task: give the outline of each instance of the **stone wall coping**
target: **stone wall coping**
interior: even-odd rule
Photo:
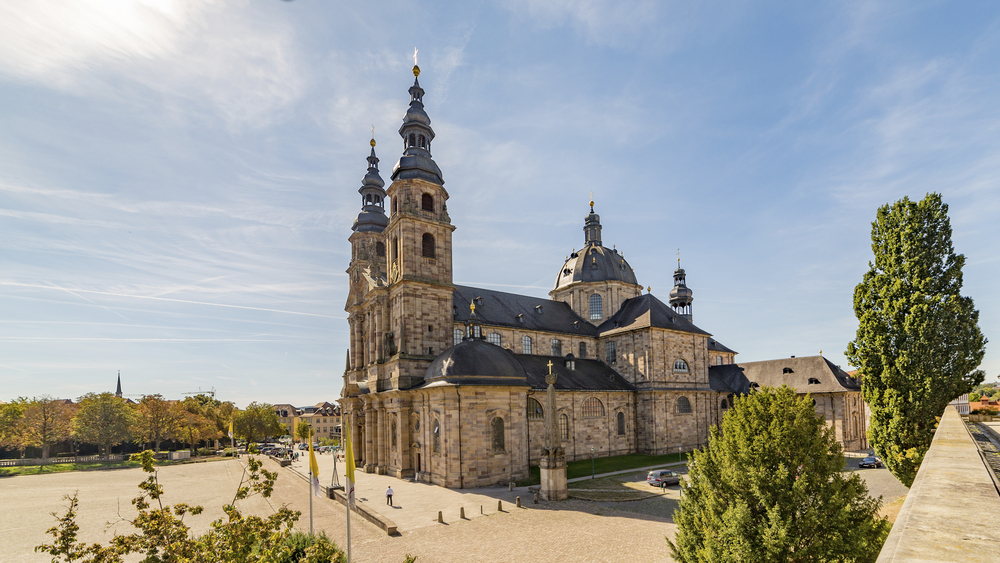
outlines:
[[[877,563],[958,562],[995,562],[1000,546],[996,525],[1000,518],[1000,494],[994,484],[990,469],[986,465],[975,442],[954,406],[947,406],[931,444],[892,529],[880,553]]]

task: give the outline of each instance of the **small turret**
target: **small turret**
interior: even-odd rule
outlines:
[[[669,301],[672,308],[681,316],[689,321],[693,320],[692,310],[693,294],[692,290],[686,286],[686,275],[685,270],[680,267],[680,260],[678,255],[678,266],[674,273],[674,286],[669,295]]]
[[[385,214],[384,203],[386,196],[384,188],[385,183],[380,176],[378,166],[379,160],[376,155],[375,150],[376,143],[374,137],[370,140],[371,152],[368,158],[368,169],[362,181],[362,187],[358,190],[362,197],[362,209],[355,221],[352,230],[358,232],[382,232],[388,223],[388,219]]]

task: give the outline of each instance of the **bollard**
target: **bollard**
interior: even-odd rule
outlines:
[[[517,496],[516,499],[516,506],[517,508],[521,508],[521,500],[520,496]]]
[[[534,493],[533,498],[533,503],[538,505],[539,495],[538,493]]]
[[[438,514],[438,520],[437,518],[438,523],[443,523],[443,516],[441,511],[439,511]]]
[[[466,519],[464,507],[460,507],[460,519]]]
[[[500,500],[498,500],[498,512],[503,512],[502,505],[502,501]]]
[[[481,515],[484,514],[483,506],[481,504]]]

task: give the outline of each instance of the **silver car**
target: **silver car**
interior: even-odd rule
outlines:
[[[657,486],[659,487],[679,484],[680,476],[675,471],[669,470],[651,470],[647,476],[647,483],[652,486]]]

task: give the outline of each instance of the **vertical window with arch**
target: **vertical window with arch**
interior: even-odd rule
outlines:
[[[399,249],[399,242],[398,237],[394,237],[392,242],[391,255],[391,260],[396,261],[398,257]]]
[[[527,354],[532,354],[532,340],[530,336],[526,335],[522,337],[522,353]]]
[[[421,209],[427,211],[434,212],[434,201],[433,196],[427,193],[423,193],[421,197]]]
[[[616,363],[617,356],[616,347],[616,341],[609,341],[606,345],[606,364],[612,365]]]
[[[586,342],[581,341],[579,344],[578,349],[578,357],[582,359],[587,357],[587,346]]]
[[[505,453],[505,431],[503,418],[498,417],[494,417],[491,422],[492,446],[492,451],[494,454]]]
[[[392,450],[397,450],[397,419],[395,415],[392,415],[390,419],[390,441]]]
[[[617,436],[625,436],[625,416],[624,412],[619,411],[616,416],[617,420]]]
[[[460,344],[464,338],[464,334],[463,330],[459,329],[454,329],[453,334],[453,340],[455,345]]]
[[[425,148],[425,136],[421,134],[421,135],[418,136],[418,147],[421,148]]]
[[[440,446],[441,442],[440,431],[440,425],[439,420],[435,419],[432,426],[432,432],[433,438],[432,443],[433,453],[440,453]]]
[[[397,211],[397,204],[398,198],[391,198],[391,211],[394,215]]]
[[[422,236],[422,256],[429,258],[435,258],[435,241],[434,236],[428,233],[424,233]]]
[[[527,419],[544,419],[544,413],[543,408],[539,401],[531,397],[529,397],[527,401]]]
[[[560,433],[560,437],[561,441],[568,441],[569,437],[569,420],[567,414],[561,414],[559,418]]]
[[[416,138],[415,134],[411,133],[410,133],[407,139],[408,141],[407,148],[415,146],[416,142]]]
[[[676,414],[688,414],[692,413],[692,409],[691,404],[689,400],[686,396],[682,396],[677,399],[675,406],[675,410]]]
[[[551,355],[556,356],[561,356],[562,354],[561,350],[562,350],[561,340],[557,339],[551,339]]]
[[[590,316],[590,320],[599,320],[603,319],[603,300],[601,294],[595,293],[589,297]]]
[[[383,257],[383,259],[386,255],[386,251],[384,242],[377,242],[376,245],[376,255],[379,257]]]
[[[488,342],[497,346],[502,346],[502,337],[500,333],[492,332],[487,334],[487,342]]]
[[[605,409],[603,403],[595,397],[591,397],[584,401],[582,408],[583,418],[590,418],[603,417],[605,414]]]

